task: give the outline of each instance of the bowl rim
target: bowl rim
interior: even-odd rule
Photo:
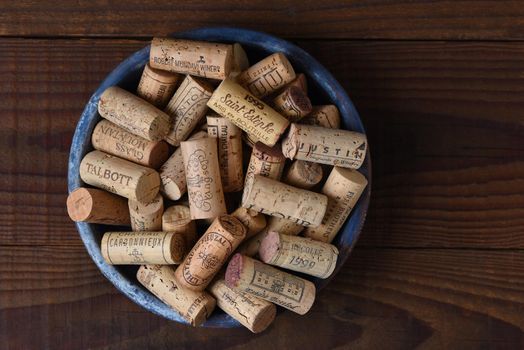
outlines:
[[[207,27],[171,34],[175,38],[221,42],[238,42],[244,46],[250,44],[272,52],[284,52],[291,62],[303,69],[309,79],[315,80],[329,98],[339,109],[342,122],[346,129],[354,130],[365,134],[365,130],[359,115],[353,103],[341,85],[328,70],[307,52],[290,42],[259,31],[229,27]],[[122,77],[131,69],[139,69],[144,66],[149,56],[150,44],[126,58],[102,81],[85,106],[75,130],[71,146],[68,167],[68,188],[69,194],[75,189],[84,185],[79,176],[79,166],[83,157],[91,147],[91,138],[84,135],[90,135],[99,118],[97,108],[99,97],[105,89],[120,82]],[[134,302],[147,310],[165,318],[181,323],[188,324],[179,314],[147,291],[136,282],[132,283],[114,266],[106,264],[102,257],[98,243],[94,238],[94,232],[90,223],[76,222],[77,230],[90,256],[104,276],[122,293]],[[359,171],[365,175],[368,181],[368,185],[353,209],[351,214],[340,230],[346,232],[348,225],[353,234],[346,235],[339,234],[333,243],[338,246],[345,244],[339,251],[339,258],[334,271],[330,277],[323,280],[312,278],[318,290],[322,289],[339,271],[349,256],[361,233],[366,217],[370,199],[372,178],[369,141],[366,158]],[[224,313],[210,318],[200,326],[228,328],[241,326],[238,322],[228,315]]]

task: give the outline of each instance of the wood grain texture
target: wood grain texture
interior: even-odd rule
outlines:
[[[102,0],[83,2],[22,0],[14,2],[3,2],[0,14],[0,36],[115,36],[148,37],[167,34],[204,26],[234,26],[265,31],[279,36],[301,38],[386,39],[436,39],[459,40],[481,39],[498,40],[522,40],[524,36],[524,7],[520,1],[397,1],[384,0],[370,1],[336,1],[332,0],[318,1],[247,1],[243,0],[214,2],[200,0],[182,3],[173,3],[155,0],[146,2],[134,0],[123,3]]]
[[[0,249],[0,339],[5,349],[31,348],[36,339],[43,348],[120,348],[124,349],[180,347],[194,349],[213,348],[253,349],[284,348],[317,349],[321,348],[390,349],[410,349],[419,346],[432,349],[518,348],[524,345],[524,320],[522,316],[524,301],[524,250],[499,251],[427,249],[421,250],[357,248],[342,271],[319,296],[310,313],[302,317],[289,312],[279,314],[275,323],[263,334],[254,335],[245,329],[197,329],[167,321],[140,308],[118,293],[99,273],[81,248],[51,246],[36,251],[30,246],[7,250]],[[49,264],[51,258],[56,264]]]

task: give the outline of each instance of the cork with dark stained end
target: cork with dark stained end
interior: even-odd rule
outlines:
[[[131,93],[117,86],[113,86],[106,89],[100,97],[98,105],[98,111],[102,117],[118,125],[131,133],[151,141],[160,141],[166,136],[170,128],[170,120],[168,115],[146,101]]]
[[[272,265],[324,279],[329,277],[335,269],[338,256],[338,249],[331,244],[315,241],[309,238],[294,236],[283,235],[273,231],[264,236],[261,243],[258,254],[261,260],[266,263]]]
[[[246,183],[243,194],[241,206],[268,215],[286,219],[303,226],[319,226],[325,213],[327,205],[327,198],[325,195],[297,188],[260,175],[255,175],[252,180]]]
[[[160,184],[160,178],[157,172],[154,170],[108,154],[97,150],[95,150],[85,155],[81,162],[79,171],[81,179],[86,183],[127,198],[145,203],[152,201],[156,196],[159,190]]]
[[[183,236],[177,233],[169,232],[147,232],[107,232],[103,235],[100,249],[105,261],[109,264],[116,265],[128,265],[157,264],[164,265],[179,264],[182,260],[186,252],[186,244]]]
[[[358,169],[363,163],[366,156],[367,146],[367,140],[366,135],[356,132],[339,129],[332,129],[321,127],[292,123],[288,133],[282,142],[282,151],[285,157],[291,159],[296,159],[337,166],[348,168]]]
[[[187,185],[181,148],[177,148],[165,163],[160,167],[159,172],[161,183],[160,192],[167,198],[173,200],[179,200],[187,191]],[[188,138],[188,140],[193,140],[206,137],[208,136],[207,132],[202,131],[198,131]]]
[[[197,291],[204,290],[240,243],[245,237],[247,231],[240,221],[234,217],[229,215],[221,215],[213,222],[185,258],[183,262],[176,270],[175,276],[180,285],[185,288]]]
[[[287,87],[291,87],[292,86],[300,88],[306,95],[308,91],[308,89],[307,80],[305,74],[301,73],[297,74],[295,79],[287,85]]]
[[[301,315],[307,314],[314,302],[316,293],[315,285],[309,281],[277,269],[252,258],[236,253],[231,259],[227,267],[225,278],[226,284],[232,289],[250,294],[281,306]]]
[[[295,86],[289,86],[272,100],[272,105],[276,111],[280,113],[292,122],[297,122],[311,112],[312,106],[307,94],[299,87]]]
[[[274,320],[276,315],[276,308],[274,304],[246,293],[240,292],[227,286],[223,276],[214,280],[207,290],[216,298],[217,306],[239,322],[253,333],[259,333],[266,329]]]
[[[233,45],[227,44],[172,38],[165,38],[155,37],[151,42],[150,56],[149,63],[153,68],[165,70],[178,73],[199,76],[203,78],[223,80],[230,75],[234,65],[234,58]]]
[[[197,238],[197,230],[195,221],[191,219],[190,210],[188,206],[184,205],[175,205],[170,207],[165,210],[162,216],[162,230],[171,232],[178,233],[184,236],[186,242],[186,246],[188,251],[192,248]]]
[[[130,218],[126,199],[122,197],[112,194],[102,190],[91,188],[78,188],[69,194],[67,201],[67,209],[70,219],[76,222],[84,222],[111,225],[119,225],[130,226]]]
[[[283,182],[296,187],[304,189],[310,189],[316,185],[322,180],[323,176],[323,169],[320,164],[306,161],[298,160],[294,160],[291,164],[283,178]]]
[[[162,70],[152,68],[148,62],[144,68],[139,84],[136,91],[138,96],[152,104],[158,108],[164,108],[174,93],[178,82],[181,77],[181,75]]]
[[[185,289],[178,285],[174,275],[175,273],[172,266],[148,265],[142,265],[137,272],[137,280],[154,295],[172,308],[177,312],[192,326],[198,326],[205,322],[211,315],[215,307],[216,303],[215,299],[205,291],[197,292]]]
[[[163,197],[159,194],[149,203],[142,203],[137,201],[129,200],[128,203],[129,211],[131,219],[131,226],[133,231],[162,231],[162,215],[164,210]]]
[[[179,146],[182,141],[185,141],[201,121],[207,112],[207,108],[206,104],[211,96],[214,88],[207,82],[201,79],[187,75],[164,110],[170,116],[171,127],[165,138],[166,142],[175,146]]]

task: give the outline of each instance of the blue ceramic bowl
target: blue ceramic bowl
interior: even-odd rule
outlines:
[[[298,47],[288,42],[266,34],[248,30],[232,28],[204,28],[173,35],[174,37],[208,41],[241,43],[253,63],[274,52],[282,52],[288,57],[296,71],[305,73],[308,79],[308,87],[313,104],[335,104],[340,110],[343,128],[365,133],[364,127],[354,106],[342,87],[326,69],[307,53]],[[82,114],[73,138],[68,168],[68,186],[69,192],[84,185],[79,175],[79,168],[81,160],[85,154],[92,150],[91,135],[95,125],[101,118],[97,111],[98,100],[103,91],[110,86],[117,85],[130,91],[135,91],[143,68],[148,61],[150,48],[148,45],[130,56],[108,75],[89,100]],[[176,312],[155,297],[139,284],[135,277],[137,267],[129,266],[113,266],[106,264],[101,255],[100,247],[101,237],[108,228],[103,225],[90,224],[81,222],[76,224],[80,235],[88,252],[101,271],[119,290],[136,303],[150,311],[177,322],[186,323]],[[333,243],[338,247],[340,254],[335,271],[330,278],[334,277],[348,257],[361,231],[369,204],[371,181],[371,167],[369,151],[360,171],[369,179],[369,184],[350,216]],[[208,327],[235,327],[240,324],[217,308],[213,315],[204,325]],[[322,280],[310,277],[320,291],[331,279]]]

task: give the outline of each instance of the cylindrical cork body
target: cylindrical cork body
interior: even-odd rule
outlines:
[[[67,210],[70,218],[76,222],[84,222],[111,225],[121,225],[130,226],[130,218],[126,199],[107,192],[102,190],[91,188],[78,188],[69,194],[67,201]]]
[[[182,142],[181,147],[184,164],[191,215],[191,219],[210,219],[227,213],[220,175],[217,151],[216,139],[207,137],[200,139]]]
[[[206,78],[222,80],[229,76],[234,64],[233,51],[233,46],[228,44],[224,44],[200,41],[195,41],[171,38],[153,38],[151,43],[150,58],[149,62],[151,67],[168,71],[199,76]]]
[[[357,171],[338,167],[334,167],[322,189],[322,193],[328,197],[328,205],[325,216],[320,226],[316,227],[308,227],[304,232],[304,236],[320,241],[330,243],[335,237],[352,210],[367,185],[368,181],[362,174]]]
[[[143,264],[159,264],[163,265],[178,264],[182,261],[186,251],[185,242],[183,236],[179,234],[171,232],[107,232],[102,236],[101,247],[101,253],[107,263],[115,265],[126,264],[132,265]]]
[[[288,87],[292,86],[300,88],[306,95],[308,91],[308,89],[307,80],[305,74],[301,73],[300,73],[298,74],[297,74],[295,79],[287,85]]]
[[[311,112],[312,106],[307,94],[300,88],[295,86],[289,86],[272,100],[272,105],[276,111],[280,113],[292,122],[296,122]]]
[[[159,173],[161,181],[161,185],[160,190],[165,197],[172,200],[179,200],[187,191],[187,185],[181,148],[177,148],[167,161],[163,164],[159,170]],[[207,132],[199,131],[192,135],[188,140],[192,140],[206,137],[208,136]]]
[[[242,200],[242,207],[254,210],[261,213],[293,221],[304,226],[318,226],[322,221],[327,205],[327,197],[324,195],[290,186],[275,180],[259,175],[255,175],[252,181],[246,183]]]
[[[255,211],[248,209],[240,207],[234,211],[231,215],[235,217],[245,226],[247,230],[246,239],[255,235],[260,232],[265,228],[266,224],[266,219],[264,215]]]
[[[170,127],[170,120],[168,115],[146,101],[123,89],[116,86],[113,86],[106,89],[100,97],[98,105],[98,111],[102,117],[118,125],[128,131],[136,135],[151,141],[161,141],[167,134]]]
[[[182,140],[184,142],[206,114],[207,108],[206,104],[211,96],[213,91],[213,87],[205,81],[187,75],[164,110],[170,116],[172,125],[170,130],[165,139],[170,145],[178,146]]]
[[[296,187],[304,189],[309,189],[320,183],[323,177],[323,170],[321,164],[306,161],[298,160],[294,160],[291,164],[286,173],[283,179],[283,182]]]
[[[263,262],[286,269],[303,273],[324,279],[329,277],[333,272],[335,268],[338,255],[338,249],[334,246],[327,243],[315,241],[311,239],[302,237],[283,235],[273,231],[267,234],[262,241],[259,250],[259,256]]]
[[[291,64],[284,54],[279,52],[271,55],[258,62],[240,74],[236,79],[237,83],[243,86],[247,89],[254,95],[261,98],[266,96],[294,80],[297,77]]]
[[[275,305],[267,301],[231,288],[227,285],[223,277],[214,280],[208,288],[209,292],[216,298],[217,306],[228,314],[244,326],[254,333],[259,333],[266,329],[273,321],[276,315],[276,309]]]
[[[175,278],[175,273],[172,266],[150,265],[142,265],[137,272],[137,280],[155,296],[178,312],[187,322],[193,326],[198,326],[205,322],[214,310],[216,303],[215,299],[205,291],[199,292],[195,292],[187,289],[181,288]]]
[[[162,216],[162,230],[171,232],[178,233],[184,236],[186,243],[187,250],[189,251],[193,246],[196,241],[197,236],[196,225],[195,221],[191,220],[190,211],[189,207],[182,205],[175,205],[170,207],[165,210]]]
[[[286,158],[282,154],[280,145],[276,145],[272,147],[269,147],[259,142],[254,145],[252,151],[248,167],[246,172],[245,183],[249,182],[255,175],[261,175],[273,179],[278,180],[281,178],[285,165]]]
[[[302,315],[308,312],[312,305],[315,299],[316,290],[314,284],[309,281],[279,270],[261,262],[240,254],[235,254],[231,259],[227,267],[225,280],[228,286],[236,290],[247,293],[276,304]]]
[[[245,237],[246,233],[246,229],[239,220],[232,216],[226,215],[221,215],[214,221],[195,245],[188,254],[181,265],[177,269],[175,274],[178,281],[182,287],[197,291],[204,290],[240,243]]]
[[[152,104],[158,108],[164,108],[172,96],[175,91],[180,75],[163,70],[151,68],[148,62],[144,68],[137,90],[137,95]]]
[[[241,244],[237,250],[237,252],[250,257],[256,256],[258,253],[260,245],[266,234],[273,231],[278,232],[281,234],[295,236],[299,234],[304,228],[304,226],[298,224],[293,221],[272,216],[267,219],[267,224],[263,231],[255,235]]]
[[[244,180],[242,158],[242,132],[236,125],[226,118],[221,117],[207,116],[208,133],[210,137],[217,138],[218,148],[218,156],[221,178],[224,192],[233,192],[240,191],[243,187]]]
[[[292,159],[296,159],[337,166],[348,168],[358,169],[363,163],[366,155],[367,145],[366,135],[356,132],[338,129],[332,129],[315,126],[296,124],[292,124],[288,133],[282,143],[282,151],[285,157]]]
[[[269,146],[274,146],[289,124],[289,121],[273,109],[236,83],[229,79],[225,79],[214,92],[207,104],[209,107],[222,116],[229,119],[240,128],[249,134],[253,138]]]
[[[158,192],[160,185],[160,178],[158,174],[155,170],[115,157],[103,152],[96,150],[85,155],[81,162],[79,171],[81,179],[86,183],[94,186],[130,199],[146,203],[154,199]]]
[[[341,124],[340,123],[340,115],[338,109],[335,105],[321,105],[319,106],[313,106],[312,111],[305,117],[300,120],[300,123],[303,124],[314,125],[334,129],[339,129]]]
[[[131,226],[133,231],[162,231],[162,216],[164,208],[162,195],[158,194],[150,203],[142,203],[137,201],[129,200],[128,203],[129,211],[131,219]]]
[[[91,138],[93,147],[98,150],[108,153],[144,166],[156,169],[164,163],[169,156],[169,147],[167,143],[163,141],[150,141],[139,136],[133,134],[107,120],[102,120],[96,125]]]

